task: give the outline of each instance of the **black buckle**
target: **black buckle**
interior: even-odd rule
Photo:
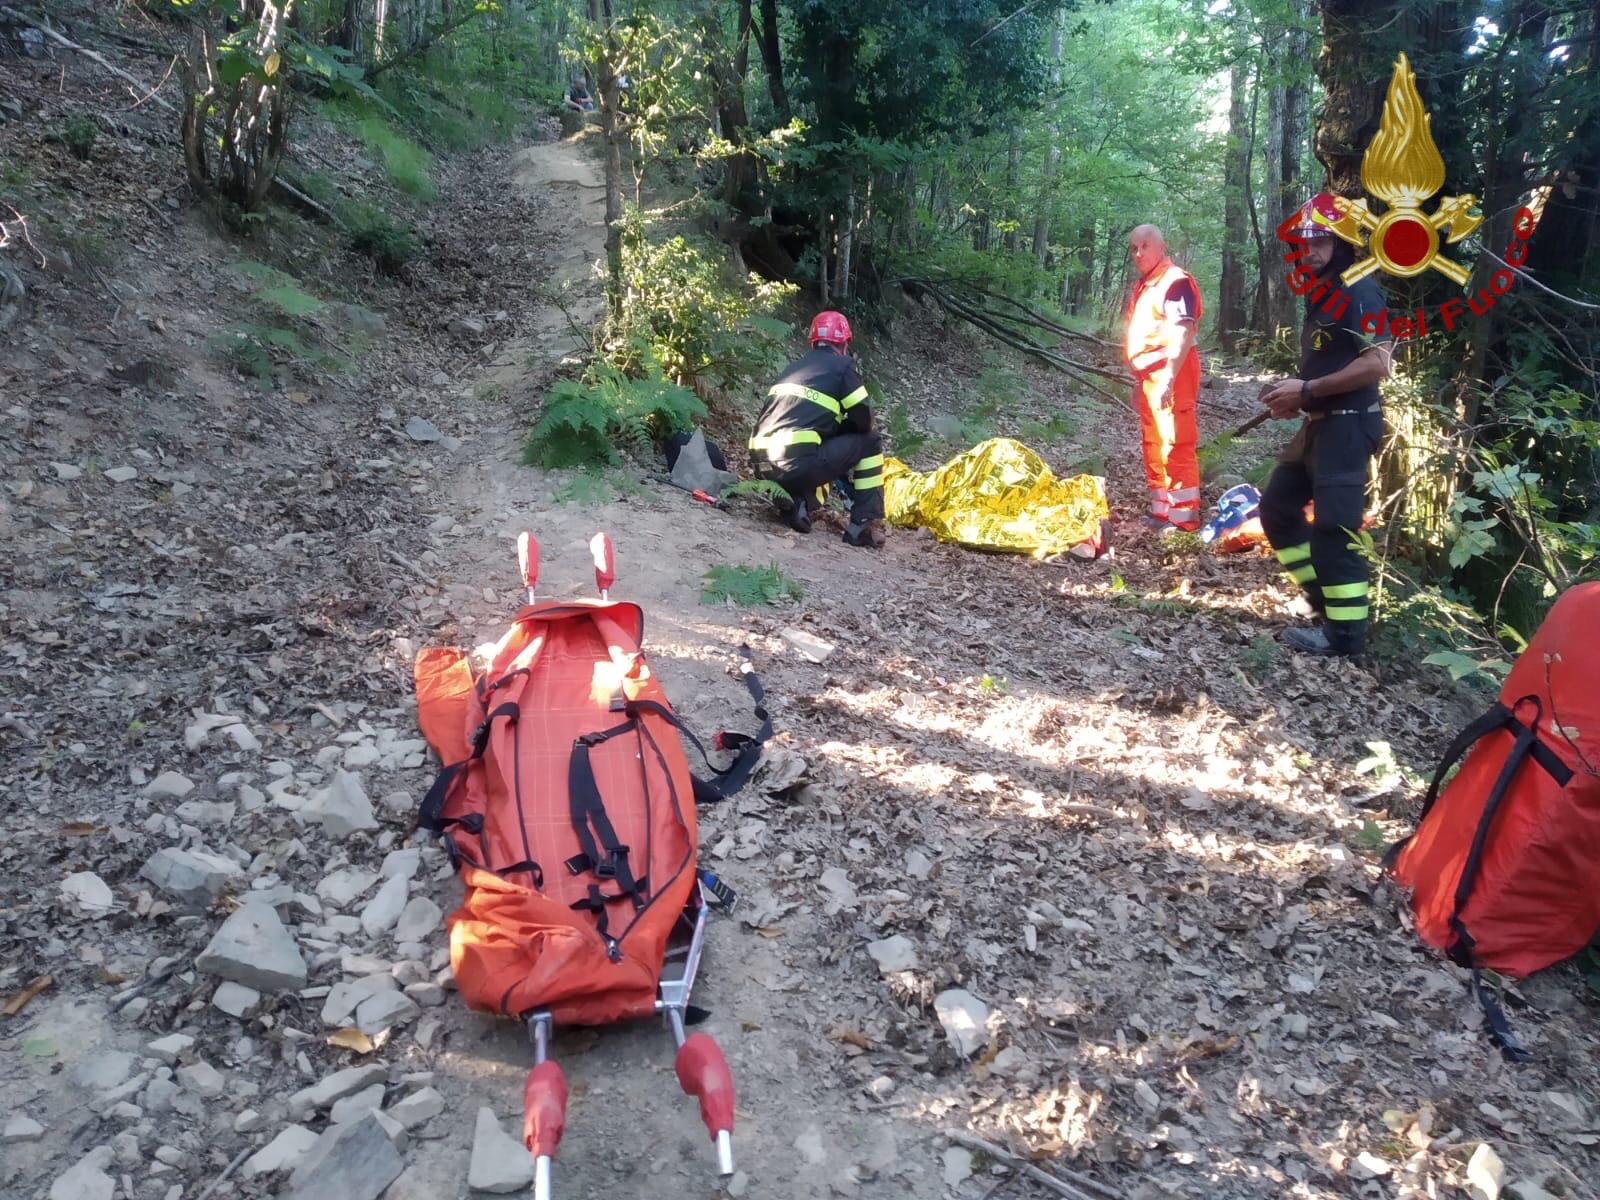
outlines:
[[[619,867],[625,868],[629,846],[619,846],[609,852],[605,860],[593,865],[593,871],[597,878],[607,880],[617,878]]]
[[[700,871],[700,879],[702,883],[715,899],[719,907],[731,914],[738,901],[738,897],[736,892],[713,873],[709,871]]]

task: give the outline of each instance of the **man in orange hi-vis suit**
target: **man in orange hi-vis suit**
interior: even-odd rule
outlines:
[[[1201,369],[1195,340],[1203,306],[1194,278],[1171,261],[1161,230],[1147,223],[1132,230],[1129,239],[1130,255],[1138,278],[1126,314],[1125,355],[1135,378],[1132,403],[1141,420],[1144,465],[1151,499],[1146,523],[1162,529],[1197,530],[1200,524],[1200,476],[1197,455],[1196,404]]]

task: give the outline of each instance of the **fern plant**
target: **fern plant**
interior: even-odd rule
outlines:
[[[687,429],[706,415],[705,406],[693,392],[662,379],[658,369],[652,378],[632,379],[602,360],[593,363],[583,380],[560,380],[546,394],[539,418],[525,442],[523,461],[549,469],[593,465],[613,465],[620,461],[619,448],[637,452],[647,447],[652,440]]]
[[[730,602],[741,607],[752,607],[757,605],[774,606],[787,599],[798,601],[803,598],[803,588],[797,581],[783,574],[777,563],[762,567],[717,565],[703,575],[701,603],[708,605]]]
[[[755,498],[765,498],[778,503],[787,499],[789,495],[786,489],[774,481],[763,479],[746,479],[732,484],[721,491],[721,498],[725,499],[740,496],[749,496]]]

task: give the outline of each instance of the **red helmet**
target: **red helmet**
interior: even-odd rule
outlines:
[[[809,341],[813,347],[822,344],[841,346],[847,346],[853,336],[848,320],[842,313],[832,310],[826,310],[817,314],[810,326]]]
[[[1303,238],[1336,237],[1334,226],[1343,215],[1334,197],[1326,191],[1318,193],[1306,201],[1299,209],[1292,229],[1293,233]]]

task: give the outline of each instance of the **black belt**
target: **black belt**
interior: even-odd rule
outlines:
[[[1329,416],[1352,415],[1362,415],[1381,411],[1381,405],[1376,403],[1363,408],[1351,409],[1345,408],[1341,409],[1309,410],[1305,411],[1304,415],[1307,420],[1317,420]]]

